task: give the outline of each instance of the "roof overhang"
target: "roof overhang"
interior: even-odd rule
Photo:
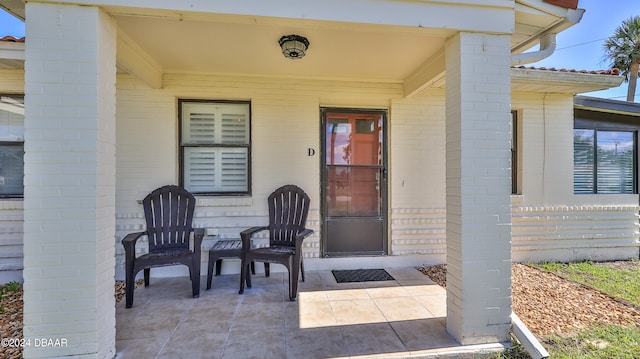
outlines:
[[[559,70],[546,70],[522,68],[512,68],[511,72],[512,86],[512,91],[517,92],[569,93],[570,94],[576,94],[609,89],[620,86],[624,79],[622,76],[618,76],[607,74],[563,71]]]
[[[575,96],[574,101],[574,108],[582,110],[602,112],[606,113],[627,115],[632,116],[640,117],[640,103],[629,102],[584,96]]]
[[[26,19],[25,18],[25,4],[23,0],[0,0],[0,8],[3,9],[10,14],[22,20]]]
[[[44,3],[98,6],[115,18],[118,28],[117,61],[118,71],[134,74],[155,89],[161,87],[164,73],[239,74],[253,76],[308,79],[332,79],[402,84],[406,97],[427,88],[443,86],[445,77],[444,46],[445,40],[459,31],[510,34],[512,54],[519,53],[538,45],[540,37],[552,32],[559,32],[576,23],[576,10],[551,4],[545,0],[425,0],[419,1],[373,0],[346,3],[342,0],[327,0],[320,3],[314,0],[298,0],[293,7],[290,0],[275,0],[268,2],[260,0],[193,0],[189,2],[132,2],[128,0],[39,0]],[[282,57],[277,40],[286,34],[298,34],[308,38],[311,44],[305,59],[293,61]],[[26,6],[22,0],[0,0],[0,6],[24,20]],[[15,59],[7,59],[4,66],[16,66]]]
[[[25,42],[9,41],[0,41],[0,69],[24,68],[25,52]]]
[[[618,87],[624,81],[623,77],[610,74],[589,73],[560,70],[535,69],[527,68],[511,68],[512,91],[517,92],[569,93],[576,94],[602,90]],[[25,42],[4,42],[0,41],[0,58],[4,58],[0,63],[0,69],[24,68],[24,58]],[[153,61],[141,55],[134,55],[140,51],[134,47],[127,50],[133,52],[127,58],[142,62]],[[119,47],[127,48],[131,45],[125,43],[129,39],[118,37]],[[139,74],[146,77],[150,81],[159,81],[159,79],[153,79],[153,74]],[[444,88],[445,83],[444,77],[437,85]],[[158,66],[150,64],[149,66]]]

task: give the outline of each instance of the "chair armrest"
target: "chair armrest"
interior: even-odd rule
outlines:
[[[205,229],[203,228],[194,228],[194,253],[200,253],[202,248],[202,243],[205,233]]]
[[[296,252],[300,250],[301,249],[303,240],[314,232],[310,229],[304,229],[298,233],[295,238],[295,244]]]
[[[144,231],[142,232],[136,232],[127,234],[122,240],[121,242],[124,247],[125,251],[125,253],[127,256],[131,255],[135,256],[135,245],[138,239],[147,233],[148,232]]]
[[[264,226],[255,226],[257,227],[252,227],[241,232],[240,234],[242,241],[243,250],[249,250],[251,247],[251,239],[252,235],[258,232],[265,230],[266,230],[270,227]]]
[[[303,239],[307,237],[313,233],[313,230],[309,229],[304,229],[296,235],[296,239],[301,238],[299,239]]]

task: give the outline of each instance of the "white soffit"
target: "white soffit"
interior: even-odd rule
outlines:
[[[575,94],[608,89],[618,87],[624,79],[623,77],[609,74],[605,74],[546,70],[522,68],[511,68],[512,91],[517,92],[535,92],[558,93],[568,93]]]

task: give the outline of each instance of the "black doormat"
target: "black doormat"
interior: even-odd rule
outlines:
[[[332,270],[332,272],[338,284],[339,283],[356,282],[376,281],[380,281],[395,280],[386,270],[382,269],[359,269],[357,270]]]

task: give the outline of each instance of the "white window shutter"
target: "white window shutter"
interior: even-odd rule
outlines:
[[[184,150],[183,155],[183,184],[188,190],[197,193],[230,192],[247,192],[249,184],[249,140],[250,106],[246,103],[188,102],[184,102],[182,109],[182,133],[181,144]]]
[[[238,113],[223,113],[221,117],[221,142],[227,144],[248,144],[248,133],[247,129],[248,125],[248,114]]]
[[[220,188],[226,191],[237,191],[246,190],[248,181],[248,156],[246,149],[242,148],[225,148],[220,151],[221,172],[220,170]]]
[[[189,130],[188,134],[189,142],[194,143],[210,143],[215,140],[216,130],[216,117],[214,113],[191,113],[189,119]]]
[[[214,191],[216,180],[216,168],[218,153],[216,149],[204,147],[189,147],[184,149],[184,180],[185,188],[193,192],[209,192]]]

